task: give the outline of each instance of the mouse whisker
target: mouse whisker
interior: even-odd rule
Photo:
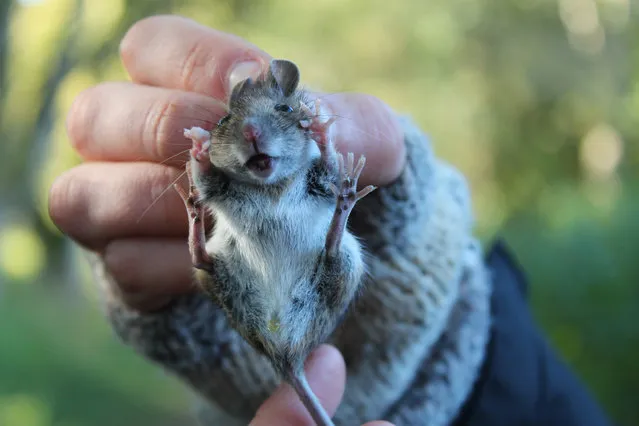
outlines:
[[[179,181],[182,177],[186,175],[186,169],[181,173],[180,173],[176,179],[175,179],[160,193],[156,199],[152,201],[150,205],[143,211],[140,217],[137,221],[136,223],[139,223],[143,218],[150,210],[167,192],[169,190],[174,187],[172,186]]]
[[[208,130],[213,127],[217,124],[217,120],[215,120],[204,118],[200,118],[186,115],[180,116],[169,114],[158,114],[158,116],[167,117],[177,120],[179,120],[191,123],[201,123],[205,124]],[[203,127],[202,125],[198,127]]]
[[[368,136],[372,138],[376,138],[380,137],[386,139],[390,137],[389,135],[383,132],[375,134],[367,131],[360,126],[356,126],[356,130],[362,134]],[[339,119],[349,120],[355,122],[356,120],[350,117],[338,115],[339,114],[321,114],[316,116],[324,119],[331,118],[335,117]]]
[[[190,148],[188,148],[186,149],[181,151],[176,154],[171,156],[167,158],[158,164],[164,164],[184,154],[185,153],[189,152]]]
[[[150,117],[156,118],[157,117],[169,118],[179,120],[185,120],[201,122],[208,124],[212,127],[216,125],[219,118],[216,119],[217,115],[218,114],[214,114],[209,110],[201,106],[197,106],[197,109],[201,110],[206,116],[213,117],[210,118],[188,114],[184,115],[181,114],[179,115],[169,112],[150,114]]]
[[[317,96],[313,99],[321,99],[319,100],[326,98],[330,96],[338,95],[342,93],[343,92],[326,92],[322,94],[324,95],[318,96]]]
[[[165,165],[173,159],[180,156],[181,155],[185,152],[186,152],[191,148],[187,148],[183,150],[172,156],[167,158],[160,162],[154,162],[155,164],[164,165]],[[150,158],[143,156],[139,156],[134,158],[130,161],[135,162],[148,162]],[[164,145],[173,146],[184,146],[184,144],[166,144]],[[181,162],[177,162],[178,165]]]
[[[315,101],[315,99],[321,100],[330,96],[339,95],[344,92],[328,92],[318,96],[314,97],[311,101],[310,99],[305,101],[304,104],[310,108]],[[318,114],[317,117],[328,118],[335,117],[356,121],[352,118],[335,114]],[[367,136],[375,137],[375,135],[368,133],[363,129],[359,128],[358,130]],[[389,134],[379,134],[376,136],[380,136],[384,138],[389,138]]]

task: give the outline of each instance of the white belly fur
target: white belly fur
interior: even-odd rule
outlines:
[[[302,200],[284,200],[274,209],[270,206],[269,218],[278,221],[281,226],[279,232],[260,237],[241,228],[239,220],[259,220],[263,213],[251,219],[234,217],[218,211],[215,217],[215,231],[205,247],[210,254],[228,254],[228,241],[234,240],[237,248],[235,256],[246,268],[240,275],[246,279],[240,279],[239,285],[254,285],[261,289],[260,294],[269,310],[265,321],[272,317],[277,318],[281,326],[281,332],[270,337],[294,345],[303,341],[306,328],[298,326],[303,322],[307,322],[305,317],[287,318],[285,314],[294,293],[304,298],[313,297],[312,289],[308,285],[321,251],[324,247],[327,234],[335,207],[318,200],[306,198]],[[342,242],[342,249],[352,253],[356,269],[364,270],[363,261],[359,255],[360,249],[359,242],[349,233],[345,233]]]

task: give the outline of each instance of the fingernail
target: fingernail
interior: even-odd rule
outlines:
[[[255,78],[260,75],[261,70],[261,66],[259,62],[251,61],[242,61],[235,64],[233,68],[229,74],[228,83],[228,93],[230,93],[235,86],[242,81],[248,78]]]

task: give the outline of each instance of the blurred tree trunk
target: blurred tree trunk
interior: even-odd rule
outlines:
[[[12,0],[0,0],[0,122],[1,123],[4,112],[7,82],[7,67],[9,54],[8,49],[8,40],[9,26],[12,4]],[[4,217],[2,210],[3,200],[5,196],[0,184],[0,227],[2,226]],[[2,152],[2,143],[6,140],[7,134],[0,123],[0,152]],[[0,291],[1,289],[2,282],[0,280]]]
[[[62,239],[47,228],[37,209],[37,170],[41,170],[48,157],[51,132],[55,119],[55,101],[58,88],[75,63],[73,53],[83,1],[77,0],[74,8],[60,34],[60,50],[41,89],[42,95],[35,113],[33,124],[22,127],[18,124],[3,121],[0,130],[0,152],[2,152],[2,176],[0,202],[0,219],[6,219],[6,210],[10,210],[13,214],[18,214],[30,223],[42,239],[47,249],[47,261],[44,272],[53,278],[47,282],[55,282],[64,278],[64,262],[62,258]],[[8,32],[13,1],[0,0],[0,67],[0,116],[9,109],[5,92],[9,84],[7,73],[10,59]]]
[[[84,4],[84,0],[76,0],[75,6],[69,16],[60,36],[60,50],[55,64],[51,69],[48,77],[43,86],[41,103],[33,129],[29,137],[31,148],[29,153],[23,160],[22,170],[27,170],[28,187],[34,190],[38,188],[37,173],[29,173],[29,164],[36,164],[38,169],[44,166],[49,157],[49,148],[51,144],[51,134],[56,119],[55,100],[60,85],[77,62],[76,41],[80,31],[79,24]],[[69,267],[73,259],[69,259],[68,240],[53,233],[46,227],[42,217],[34,208],[34,202],[37,194],[31,193],[31,197],[26,204],[31,207],[30,215],[34,218],[34,223],[36,230],[43,240],[47,250],[47,261],[44,273],[48,278],[47,283],[57,285],[73,286],[74,271]]]
[[[8,78],[7,73],[9,56],[8,47],[8,38],[11,12],[13,3],[13,0],[0,0],[0,153],[3,152],[2,142],[6,141],[7,135],[5,130],[1,124],[5,108],[6,108],[5,101],[8,84],[7,83]],[[0,194],[0,199],[3,197]]]
[[[8,40],[9,18],[11,12],[12,0],[0,0],[0,117],[2,112],[4,104],[3,100],[6,92],[5,88],[7,84],[7,76],[6,76],[8,52],[7,53]]]

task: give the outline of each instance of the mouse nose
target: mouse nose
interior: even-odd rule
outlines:
[[[254,143],[257,142],[260,135],[260,132],[258,128],[254,125],[250,123],[248,123],[244,125],[242,130],[245,140],[250,143]]]

